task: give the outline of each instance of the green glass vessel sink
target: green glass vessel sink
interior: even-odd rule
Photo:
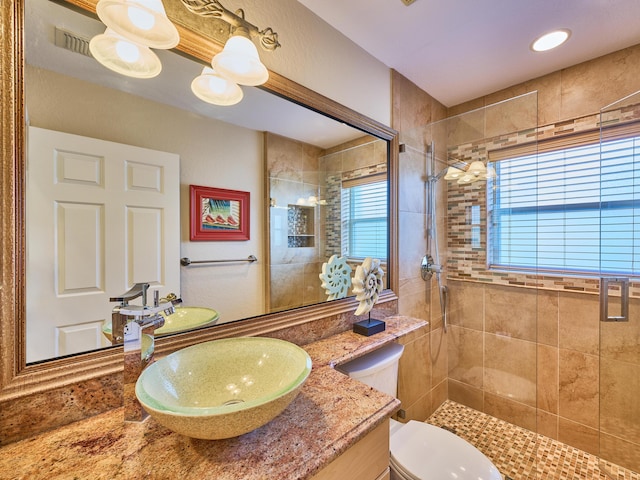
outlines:
[[[202,327],[215,322],[219,317],[219,313],[213,309],[202,307],[177,307],[174,313],[167,316],[162,313],[165,318],[165,324],[160,328],[155,330],[155,336],[170,334]]]
[[[142,372],[136,384],[136,396],[145,409],[157,422],[174,431],[189,437],[204,439],[221,439],[235,437],[251,431],[264,425],[280,414],[296,397],[311,371],[312,362],[306,351],[291,343],[276,339],[257,337],[239,337],[206,342],[182,349],[156,361]]]
[[[161,313],[165,318],[165,324],[161,328],[154,330],[154,336],[158,336],[170,334],[203,327],[215,323],[219,317],[219,313],[213,309],[202,307],[178,307],[173,314],[167,316]],[[102,332],[109,341],[112,341],[112,326],[111,321],[106,321],[102,327]]]

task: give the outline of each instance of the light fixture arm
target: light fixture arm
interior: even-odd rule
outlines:
[[[281,46],[278,41],[278,34],[269,27],[261,31],[254,25],[244,19],[244,11],[240,8],[237,13],[232,12],[224,7],[218,0],[181,0],[187,9],[193,13],[201,16],[218,18],[229,24],[236,29],[239,28],[245,28],[251,36],[259,38],[261,47],[268,51],[272,51]]]

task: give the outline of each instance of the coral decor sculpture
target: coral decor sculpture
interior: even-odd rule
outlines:
[[[353,287],[353,291],[356,295],[356,298],[360,303],[354,315],[362,315],[368,313],[373,307],[377,301],[380,293],[383,291],[384,287],[383,279],[384,273],[380,266],[380,260],[367,257],[360,266],[357,267],[352,281]]]
[[[332,255],[328,262],[323,263],[322,272],[318,275],[322,282],[322,288],[324,288],[329,300],[333,300],[346,297],[348,290],[351,285],[351,276],[352,268],[347,263],[346,257],[339,257],[336,255]]]

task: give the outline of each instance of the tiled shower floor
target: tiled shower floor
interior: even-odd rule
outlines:
[[[451,401],[446,401],[427,419],[428,423],[452,430],[480,450],[493,462],[503,475],[514,480],[640,480],[640,474],[607,462],[601,462],[596,456],[488,415]]]

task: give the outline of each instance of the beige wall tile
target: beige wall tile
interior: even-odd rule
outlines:
[[[426,187],[424,182],[426,174],[425,165],[425,154],[421,151],[417,151],[411,148],[407,148],[406,152],[400,154],[399,169],[399,211],[405,211],[419,213],[425,213],[425,208]]]
[[[430,335],[425,335],[415,340],[410,343],[405,345],[404,351],[399,363],[398,386],[398,398],[404,403],[408,405],[412,405],[422,396],[431,390],[431,371],[430,348]]]
[[[449,378],[448,381],[448,391],[449,399],[458,403],[462,404],[480,411],[484,411],[484,396],[482,390],[471,386],[467,384],[459,382]]]
[[[531,93],[522,95],[527,92],[518,93],[514,92],[508,97],[509,101],[502,101],[498,103],[492,102],[488,103],[488,107],[484,111],[486,115],[485,138],[489,138],[514,132],[531,129],[538,126],[538,109],[537,94]],[[525,86],[520,88],[524,90]]]
[[[597,355],[599,350],[599,330],[600,326],[599,317],[599,300],[597,296],[584,294],[561,292],[559,298],[559,345],[561,348],[574,350],[585,353]]]
[[[426,249],[426,233],[424,227],[425,218],[424,214],[405,212],[399,212],[399,219],[398,223],[399,227],[399,272],[400,280],[407,279],[416,279],[420,278],[420,266],[422,258]]]
[[[426,325],[421,327],[418,329],[398,339],[398,343],[403,344],[401,345],[406,345],[418,339],[419,338],[430,334],[430,326]]]
[[[562,75],[561,120],[574,118],[597,112],[602,108],[638,90],[638,77],[640,73],[640,44],[563,70]]]
[[[599,454],[599,439],[598,430],[595,428],[591,428],[579,423],[574,422],[563,417],[559,417],[558,422],[558,440],[569,445],[580,449],[592,454],[597,455]]]
[[[598,357],[560,348],[559,355],[559,381],[558,412],[560,416],[593,428],[598,428],[599,406],[599,397],[598,393],[599,387]]]
[[[321,286],[321,280],[319,279],[319,275],[322,270],[322,262],[315,262],[313,263],[309,263],[303,264],[303,301],[305,305],[322,302],[326,301],[327,296],[326,296],[325,291]]]
[[[486,333],[484,337],[484,373],[483,388],[485,392],[510,399],[531,406],[536,406],[536,344],[532,342]]]
[[[537,342],[543,344],[554,346],[558,346],[558,330],[559,316],[558,311],[559,293],[554,291],[537,290]]]
[[[483,110],[469,111],[463,115],[447,118],[447,145],[458,145],[478,141],[485,138],[485,116]]]
[[[415,292],[415,289],[411,287],[410,283],[417,280],[412,279],[400,282],[399,290],[398,294],[399,298],[399,314],[427,320],[429,317],[429,305],[426,299],[426,292]]]
[[[535,341],[537,334],[537,290],[491,285],[487,285],[485,289],[485,332],[497,333],[525,340]]]
[[[601,433],[600,440],[600,456],[609,461],[636,472],[640,472],[640,442],[632,443],[605,433]]]
[[[419,277],[409,278],[401,279],[399,283],[399,314],[429,320],[428,285]]]
[[[271,273],[271,277],[270,288],[272,308],[283,309],[301,306],[304,292],[304,273],[303,264],[294,264],[290,265],[271,265],[270,269]]]
[[[375,147],[373,143],[369,143],[356,148],[344,150],[343,165],[344,170],[349,171],[365,167],[374,163],[373,159],[375,159],[374,149]]]
[[[559,353],[557,347],[552,347],[540,344],[537,344],[537,409],[554,414],[558,414],[558,357]]]
[[[266,148],[268,152],[267,159],[267,169],[270,176],[288,180],[302,182],[303,178],[303,164],[302,143],[274,134],[266,133]]]
[[[640,365],[633,364],[605,358],[600,358],[600,384],[602,388],[600,395],[600,427],[602,431],[629,441],[640,443]]]
[[[392,70],[392,126],[401,133],[414,131],[424,128],[425,125],[444,117],[444,107],[436,101],[430,95],[419,88],[409,80],[394,70]]]
[[[431,407],[429,415],[431,415],[441,405],[449,398],[448,393],[448,382],[445,378],[443,381],[435,385],[431,392]]]
[[[441,328],[443,324],[442,307],[441,308],[440,291],[441,285],[439,285],[435,276],[428,281],[429,289],[431,310],[429,319],[432,329]],[[450,307],[447,303],[447,317],[449,314]],[[443,301],[448,302],[445,298]]]
[[[449,300],[449,313],[448,318],[450,324],[481,331],[483,331],[484,301],[484,285],[479,283],[463,282],[449,280],[448,287],[450,291]]]
[[[601,340],[600,341],[602,357],[631,363],[635,365],[640,365],[640,299],[636,298],[631,298],[629,308],[629,322],[606,322],[600,323]]]
[[[482,388],[483,384],[483,336],[482,332],[452,325],[449,329],[447,341],[448,349],[448,370],[450,378],[477,388]]]
[[[538,409],[537,412],[537,433],[544,435],[550,438],[557,439],[558,433],[558,419],[557,415],[552,414],[542,410]]]
[[[431,415],[432,397],[431,392],[426,392],[422,395],[411,404],[406,404],[403,402],[401,409],[405,411],[405,418],[403,419],[396,416],[395,418],[400,422],[405,423],[411,420],[423,421]]]
[[[500,396],[485,392],[484,397],[484,412],[498,418],[530,430],[535,432],[537,414],[535,408]]]
[[[447,377],[447,334],[444,333],[442,327],[432,329],[430,337],[430,353],[432,373],[432,388],[436,385],[444,383]]]

